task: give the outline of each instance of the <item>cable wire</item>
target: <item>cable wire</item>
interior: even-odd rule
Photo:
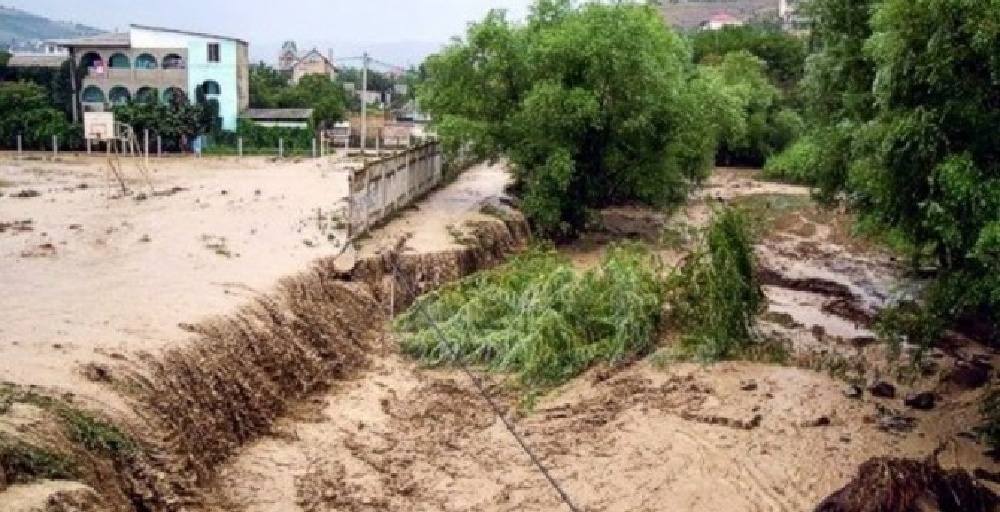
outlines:
[[[516,430],[512,422],[504,415],[502,410],[489,394],[481,382],[471,371],[462,359],[456,354],[450,341],[426,310],[422,302],[416,300],[418,295],[406,280],[402,281],[407,289],[407,293],[414,297],[416,307],[430,325],[439,341],[447,350],[450,356],[459,366],[461,370],[471,381],[497,417],[501,420],[508,431],[532,462],[543,475],[571,512],[582,512],[579,508],[575,505],[568,494],[545,466],[540,459]],[[396,260],[398,253],[393,253],[389,260],[392,267],[394,280],[400,282],[400,274]]]

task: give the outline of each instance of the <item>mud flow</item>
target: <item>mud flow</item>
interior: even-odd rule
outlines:
[[[411,511],[560,511],[564,505],[462,371],[425,368],[401,353],[389,321],[422,293],[501,262],[530,243],[529,226],[503,196],[508,177],[502,166],[478,166],[399,215],[342,254],[335,214],[339,198],[282,188],[269,162],[257,162],[236,179],[237,169],[217,169],[206,175],[243,184],[224,189],[166,165],[155,178],[187,190],[101,210],[93,205],[108,200],[93,188],[66,190],[72,183],[96,180],[97,164],[52,165],[35,172],[18,163],[17,186],[39,191],[40,196],[0,200],[0,248],[9,256],[53,238],[54,254],[17,256],[4,275],[20,298],[0,340],[0,370],[13,387],[0,388],[0,467],[22,471],[0,477],[0,510]],[[800,187],[760,182],[752,170],[720,169],[690,202],[672,215],[626,208],[604,213],[606,229],[561,250],[580,268],[595,264],[613,240],[643,238],[671,265],[681,262],[720,202],[745,208],[755,221],[757,259],[769,306],[755,328],[789,353],[783,365],[734,360],[707,366],[648,354],[620,366],[598,366],[559,387],[530,397],[506,375],[475,372],[489,394],[582,511],[716,510],[753,511],[868,510],[851,505],[878,493],[862,484],[885,471],[902,471],[930,487],[964,489],[987,504],[996,485],[984,477],[1000,472],[969,426],[979,422],[978,405],[998,361],[972,339],[929,355],[919,367],[891,357],[873,327],[880,309],[911,296],[921,283],[908,280],[893,255],[853,235],[849,215],[820,209]],[[67,288],[73,298],[100,289],[112,299],[83,305],[31,284],[32,275],[69,275],[83,263],[102,270]],[[316,188],[343,180],[346,170],[316,168],[304,161],[277,174],[299,173]],[[162,255],[146,246],[162,238],[179,241],[193,256]],[[51,309],[81,322],[41,324],[24,319]],[[198,215],[201,208],[215,216],[230,213],[225,227]],[[67,466],[25,465],[24,461],[67,461]],[[106,228],[129,213],[131,227]],[[113,280],[115,266],[128,270],[129,280]],[[192,288],[169,286],[170,278],[192,281]],[[252,229],[269,241],[262,253]],[[206,274],[226,272],[225,283]],[[665,332],[662,347],[675,341]]]

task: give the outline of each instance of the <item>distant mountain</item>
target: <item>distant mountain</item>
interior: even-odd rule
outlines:
[[[87,26],[70,22],[58,21],[29,13],[18,9],[0,6],[0,47],[4,47],[41,40],[79,37],[98,34],[104,31]]]

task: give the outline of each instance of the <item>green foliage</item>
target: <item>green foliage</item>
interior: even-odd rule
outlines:
[[[72,127],[62,112],[53,107],[47,91],[41,86],[28,82],[0,82],[0,145],[12,147],[16,144],[16,137],[20,134],[23,138],[23,148],[28,149],[51,149],[51,139],[53,135],[58,136],[62,147],[79,146],[79,130]]]
[[[1000,3],[974,0],[878,1],[817,0],[812,6],[819,52],[808,60],[803,89],[808,104],[807,117],[816,127],[802,146],[768,165],[775,173],[802,176],[805,165],[813,167],[807,181],[817,186],[828,200],[843,194],[860,213],[865,223],[905,237],[915,263],[934,263],[940,274],[924,292],[919,305],[903,305],[883,315],[882,328],[895,339],[930,347],[948,326],[959,326],[986,340],[997,339],[1000,298],[996,258],[996,225],[1000,218],[1000,146],[996,142],[996,130],[1000,123]]]
[[[133,452],[136,448],[134,441],[113,425],[81,410],[63,406],[58,409],[58,413],[64,422],[71,438],[89,451],[114,456],[122,456]]]
[[[19,484],[28,483],[36,479],[73,479],[77,473],[75,465],[69,458],[18,440],[4,433],[0,433],[0,491],[3,484]]]
[[[250,104],[252,108],[314,108],[313,125],[319,128],[326,128],[337,122],[343,120],[347,101],[342,85],[323,75],[308,75],[301,78],[297,84],[291,86],[286,75],[263,63],[250,67]]]
[[[654,205],[667,205],[684,197],[691,182],[701,179],[709,169],[719,127],[715,112],[718,88],[699,90],[692,85],[689,50],[683,40],[665,27],[659,13],[651,6],[628,3],[603,4],[589,3],[577,8],[563,0],[538,0],[524,26],[510,23],[501,11],[493,11],[481,22],[471,25],[465,37],[426,61],[427,78],[420,90],[421,105],[435,116],[439,135],[448,147],[464,146],[483,158],[505,156],[513,165],[516,191],[524,198],[523,209],[540,233],[565,236],[584,225],[589,208],[636,201]]]
[[[524,383],[530,385],[556,384],[572,377],[598,361],[618,362],[651,348],[662,304],[662,290],[655,261],[650,253],[638,246],[628,245],[610,249],[600,267],[581,273],[574,270],[569,262],[549,250],[535,249],[518,256],[501,268],[479,273],[420,298],[414,306],[397,320],[396,327],[402,334],[405,351],[431,364],[451,363],[455,357],[470,363],[486,365],[491,370],[516,372]],[[444,346],[419,310],[423,307],[453,345]]]
[[[739,27],[725,27],[720,30],[704,30],[696,32],[691,36],[694,60],[698,64],[715,64],[722,61],[728,53],[745,51],[755,56],[765,63],[767,75],[772,82],[784,88],[789,88],[802,79],[807,52],[805,43],[801,39],[779,30],[772,30],[748,25]]]
[[[156,102],[147,103],[139,102],[132,102],[114,107],[116,121],[131,125],[140,138],[145,129],[149,129],[152,137],[161,136],[165,152],[186,149],[181,147],[183,139],[192,140],[197,136],[209,132],[214,126],[216,117],[206,105],[193,105],[185,98],[176,98],[171,103]]]
[[[8,67],[3,52],[0,52],[0,82],[30,82],[44,88],[48,97],[50,106],[64,113],[66,120],[71,119],[73,92],[70,69],[70,65],[68,61],[58,68],[42,67]]]
[[[980,413],[982,414],[983,424],[977,429],[979,433],[993,450],[1000,449],[1000,390],[994,389],[984,395],[983,400],[980,405]]]
[[[791,146],[768,160],[764,168],[763,176],[767,179],[791,183],[808,185],[813,183],[813,172],[819,165],[821,149],[812,137],[806,136],[799,139]]]
[[[721,137],[717,160],[724,164],[762,165],[769,156],[788,145],[803,128],[803,121],[794,111],[780,107],[780,93],[764,74],[764,62],[745,51],[727,53],[718,64],[701,67],[702,74],[715,75],[723,90],[722,94],[737,104],[741,114],[739,118],[727,120]]]
[[[238,138],[243,138],[243,150],[245,154],[259,154],[276,155],[281,144],[286,156],[311,153],[313,140],[315,135],[314,131],[308,128],[278,127],[260,126],[250,121],[241,119],[235,132],[217,134],[213,137],[212,144],[207,150],[207,154],[234,154],[237,149]]]
[[[738,210],[728,209],[717,212],[706,232],[704,247],[689,258],[680,272],[671,277],[667,299],[671,306],[672,322],[683,330],[682,346],[686,352],[702,360],[711,361],[738,356],[754,347],[756,338],[753,328],[754,319],[764,306],[764,296],[757,281],[751,240],[746,216]]]

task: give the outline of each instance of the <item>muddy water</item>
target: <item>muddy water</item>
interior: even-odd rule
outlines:
[[[979,391],[949,391],[939,380],[954,361],[936,353],[940,371],[899,385],[900,391],[934,389],[942,394],[934,411],[909,411],[899,399],[845,396],[845,382],[824,372],[739,362],[712,365],[670,364],[660,368],[648,360],[620,369],[598,368],[543,397],[527,415],[518,412],[518,397],[499,375],[481,375],[528,441],[583,511],[717,510],[736,511],[806,511],[849,480],[859,464],[874,456],[925,457],[936,451],[945,467],[1000,469],[984,452],[984,447],[961,433],[976,423]],[[426,371],[398,354],[393,340],[388,337],[372,370],[310,403],[282,422],[274,435],[248,447],[221,472],[216,490],[237,509],[251,511],[416,510],[560,510],[562,504],[462,374],[446,370]],[[846,218],[810,211],[806,189],[758,182],[748,170],[716,172],[705,192],[682,210],[680,221],[696,227],[708,222],[712,202],[779,196],[799,206],[768,213],[775,227],[757,246],[759,260],[778,277],[766,289],[771,311],[791,321],[762,323],[761,330],[786,336],[796,351],[859,354],[850,341],[872,335],[863,317],[898,296],[898,271],[891,257],[844,237]],[[596,263],[607,244],[593,241],[570,248],[569,255],[581,267]],[[883,428],[886,415],[910,420],[912,431]],[[684,246],[661,249],[666,258],[679,259]],[[878,363],[882,376],[893,375],[890,364]],[[885,361],[875,348],[866,352]],[[967,355],[981,351],[970,345]]]

